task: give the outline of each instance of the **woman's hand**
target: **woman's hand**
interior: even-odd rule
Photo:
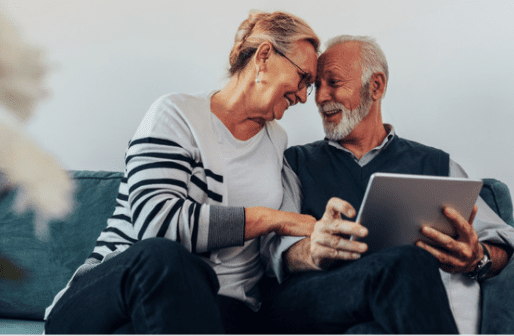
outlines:
[[[271,209],[263,207],[252,207],[248,208],[245,208],[245,216],[246,220],[245,225],[245,240],[253,239],[270,233],[275,231],[278,235],[295,236],[310,236],[314,228],[316,222],[315,218],[309,215],[305,215],[289,212]]]

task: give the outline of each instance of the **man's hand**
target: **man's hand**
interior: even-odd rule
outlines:
[[[310,238],[306,238],[289,248],[285,255],[289,271],[319,270],[327,267],[333,262],[337,260],[351,260],[358,259],[362,253],[367,250],[367,244],[354,240],[350,240],[350,236],[360,237],[364,237],[368,234],[368,230],[361,225],[350,221],[342,220],[341,213],[350,218],[355,217],[355,210],[349,203],[337,198],[331,198],[327,204],[325,213],[320,221],[316,222],[315,226]]]
[[[361,254],[367,250],[367,244],[354,240],[350,240],[351,236],[363,238],[368,234],[368,230],[360,224],[342,219],[341,214],[352,219],[355,215],[355,209],[347,202],[337,198],[331,198],[327,204],[325,212],[321,220],[316,223],[311,237],[310,248],[310,252],[313,263],[319,268],[324,268],[330,265],[333,261],[340,260],[354,260],[360,258]]]
[[[476,204],[467,222],[458,212],[451,208],[447,207],[442,210],[444,214],[455,229],[455,239],[434,229],[426,226],[422,227],[421,232],[424,236],[430,239],[431,245],[421,241],[417,241],[416,245],[426,250],[432,254],[439,260],[441,269],[450,273],[467,273],[472,272],[483,257],[484,253],[482,246],[479,243],[478,236],[472,225],[478,208]]]

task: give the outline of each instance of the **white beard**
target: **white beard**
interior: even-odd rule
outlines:
[[[361,121],[368,115],[372,102],[372,100],[368,97],[361,97],[361,101],[358,107],[353,110],[349,110],[342,104],[334,102],[329,102],[322,105],[318,105],[319,111],[322,117],[325,133],[327,138],[332,140],[339,141],[343,139],[350,134]],[[343,114],[339,123],[329,122],[325,119],[324,111],[332,111],[330,110],[340,109]]]

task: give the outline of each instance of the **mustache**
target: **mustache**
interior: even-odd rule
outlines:
[[[344,110],[345,108],[343,104],[335,102],[326,102],[328,103],[321,104],[317,104],[319,112],[322,113],[335,110]]]

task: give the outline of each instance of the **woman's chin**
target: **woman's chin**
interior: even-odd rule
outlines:
[[[285,111],[288,109],[283,110],[279,109],[278,108],[276,112],[275,110],[274,116],[274,120],[281,120],[285,113]]]
[[[274,115],[274,119],[277,120],[281,120],[284,115],[288,109],[289,107],[289,105],[287,101],[285,101],[285,104],[278,104],[275,108]]]

